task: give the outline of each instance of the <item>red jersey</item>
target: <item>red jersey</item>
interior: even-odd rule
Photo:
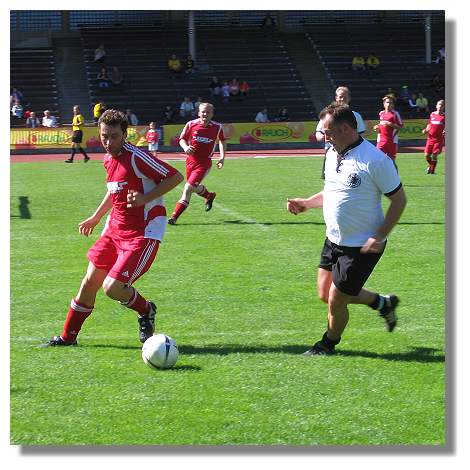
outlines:
[[[158,143],[159,139],[158,131],[155,129],[149,129],[146,134],[146,139],[147,143]]]
[[[440,114],[437,112],[431,112],[428,123],[429,132],[428,134],[429,138],[434,139],[438,141],[443,141],[444,137],[443,133],[445,129],[445,114]]]
[[[214,151],[217,140],[224,141],[226,140],[223,132],[223,128],[222,124],[212,121],[211,120],[205,128],[201,119],[196,119],[187,122],[180,136],[180,140],[183,139],[195,149],[194,154],[188,158],[202,163],[207,162],[208,164]]]
[[[395,129],[389,126],[379,124],[379,132],[377,136],[377,142],[381,143],[390,142],[398,143],[398,129]],[[400,114],[396,111],[387,112],[383,110],[379,112],[379,121],[388,121],[392,123],[397,125],[402,126],[402,120]]]
[[[107,174],[107,188],[112,200],[112,209],[103,232],[108,231],[114,238],[129,239],[140,237],[162,240],[166,227],[166,210],[164,204],[163,197],[156,198],[143,206],[132,208],[127,208],[127,195],[129,190],[134,190],[144,194],[150,192],[163,180],[175,174],[176,169],[148,153],[127,142],[126,141],[119,156],[115,158],[107,153],[104,158],[104,164]]]

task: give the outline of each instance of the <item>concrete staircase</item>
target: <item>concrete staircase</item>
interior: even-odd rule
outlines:
[[[78,104],[86,122],[93,121],[92,111],[91,108],[92,104],[90,100],[83,56],[83,50],[80,37],[59,38],[53,40],[52,46],[54,53],[59,101],[61,124],[70,124],[73,116],[73,106]]]
[[[287,34],[283,36],[283,42],[292,61],[295,65],[306,88],[309,93],[315,108],[319,111],[322,109],[334,99],[334,88],[323,65],[320,60],[313,45],[304,33],[296,33],[294,34]]]

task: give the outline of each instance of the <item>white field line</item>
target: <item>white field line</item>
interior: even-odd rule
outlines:
[[[214,205],[221,211],[243,222],[248,224],[252,224],[255,227],[264,231],[269,231],[270,227],[267,226],[260,223],[253,219],[246,217],[242,214],[229,208],[215,202],[214,201]]]

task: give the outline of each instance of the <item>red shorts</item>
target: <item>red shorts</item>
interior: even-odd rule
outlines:
[[[397,150],[397,144],[393,142],[387,141],[385,142],[378,142],[377,144],[377,148],[379,149],[387,155],[393,160],[396,158]]]
[[[88,259],[96,268],[108,271],[107,275],[128,285],[132,284],[150,268],[156,256],[160,242],[158,240],[140,237],[129,240],[124,240],[112,238],[109,234],[105,233],[95,243],[88,252]]]
[[[212,161],[210,160],[207,162],[200,162],[192,160],[186,160],[186,179],[189,184],[193,186],[198,186],[203,180],[207,175],[212,165]]]
[[[442,151],[443,146],[445,141],[441,140],[435,140],[437,139],[428,138],[426,142],[425,149],[424,151],[426,155],[435,154],[440,154]]]

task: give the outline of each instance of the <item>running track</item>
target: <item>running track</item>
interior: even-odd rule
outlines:
[[[227,155],[227,159],[236,158],[267,158],[293,156],[322,156],[324,152],[322,148],[312,149],[305,149],[264,150],[229,151]],[[70,152],[65,152],[62,154],[39,154],[17,155],[10,155],[10,163],[48,162],[53,161],[62,161],[70,156]],[[182,153],[160,152],[158,156],[164,160],[184,160],[186,156]],[[423,152],[424,147],[400,147],[400,153],[412,153]],[[91,158],[95,160],[102,160],[105,153],[90,153]],[[77,163],[82,163],[83,158],[81,154],[76,154]]]

